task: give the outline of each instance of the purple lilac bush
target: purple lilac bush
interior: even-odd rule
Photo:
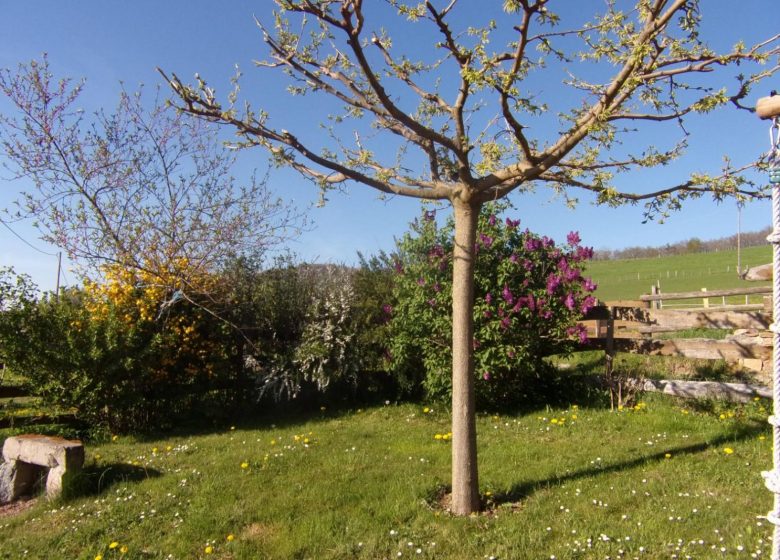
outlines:
[[[543,357],[569,351],[575,344],[586,340],[586,332],[576,321],[597,302],[592,293],[597,287],[582,273],[593,249],[582,246],[579,235],[572,231],[560,247],[552,239],[521,229],[519,220],[498,217],[509,209],[506,205],[493,204],[485,207],[480,216],[477,235],[474,322],[475,385],[478,402],[491,405],[512,404],[534,390],[535,381],[545,372]],[[449,398],[451,388],[451,308],[453,223],[451,219],[439,226],[434,211],[426,211],[398,243],[394,264],[394,303],[383,306],[391,326],[388,357],[392,371],[410,386],[421,382],[428,398]]]

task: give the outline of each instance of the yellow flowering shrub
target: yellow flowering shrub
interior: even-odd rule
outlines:
[[[235,383],[241,379],[241,350],[238,333],[198,301],[217,295],[218,277],[187,273],[185,261],[179,261],[180,270],[171,270],[169,274],[129,270],[114,266],[105,268],[101,281],[86,282],[82,289],[71,288],[61,292],[59,299],[48,296],[29,304],[27,313],[7,329],[26,333],[25,345],[19,345],[9,363],[29,376],[35,392],[51,403],[74,409],[77,415],[93,425],[110,429],[112,433],[161,426],[194,412],[201,417],[231,409],[226,404],[243,397],[245,386],[238,387]]]

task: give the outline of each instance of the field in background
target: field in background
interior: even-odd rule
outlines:
[[[704,288],[711,290],[769,285],[771,282],[750,282],[739,279],[736,272],[737,254],[736,250],[669,256],[653,258],[595,261],[590,263],[586,272],[599,285],[595,295],[603,301],[620,300],[635,300],[642,294],[649,294],[653,284],[660,283],[661,293],[692,291]],[[768,263],[772,260],[771,246],[743,248],[741,258],[742,266],[750,267]],[[761,296],[753,296],[749,303],[761,303]]]

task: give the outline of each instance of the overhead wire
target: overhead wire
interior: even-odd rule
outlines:
[[[33,245],[25,239],[18,233],[4,220],[0,217],[0,223],[7,229],[16,237],[25,244],[32,249],[42,254],[55,257],[58,256],[57,253],[51,253],[43,250]]]

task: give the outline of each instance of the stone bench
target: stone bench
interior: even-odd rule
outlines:
[[[6,438],[2,451],[4,463],[0,464],[0,504],[12,501],[23,495],[31,492],[37,481],[45,478],[46,498],[54,498],[61,494],[65,477],[69,478],[83,467],[84,459],[84,448],[80,441],[68,440],[59,437],[29,434]]]

